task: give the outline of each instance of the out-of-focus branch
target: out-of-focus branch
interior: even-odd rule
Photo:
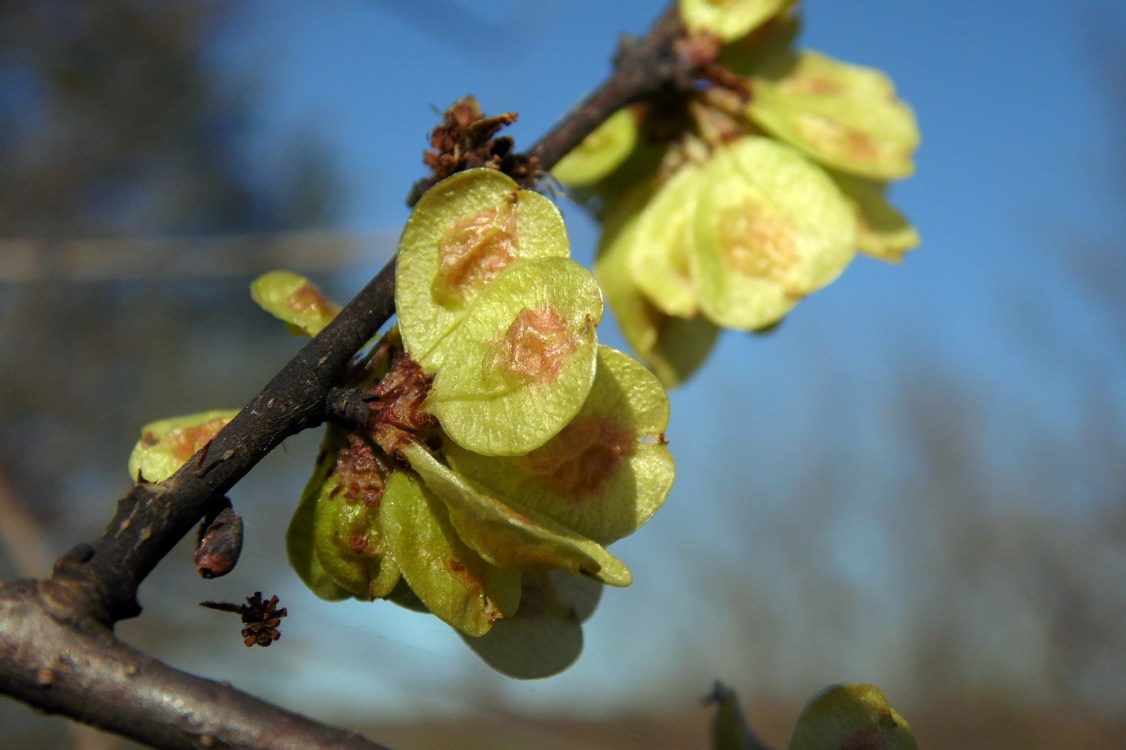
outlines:
[[[116,513],[96,541],[75,547],[56,563],[52,579],[0,585],[0,689],[42,710],[60,713],[160,747],[294,748],[299,747],[379,748],[359,738],[322,727],[221,685],[178,672],[116,641],[112,632],[115,622],[139,614],[136,592],[143,579],[204,514],[208,508],[286,437],[351,411],[336,386],[339,371],[394,313],[395,267],[393,258],[321,333],[308,343],[212,441],[168,480],[159,484],[138,483],[118,504]],[[678,61],[674,46],[681,29],[674,4],[643,39],[629,43],[619,56],[613,76],[529,151],[545,172],[618,108],[661,90],[692,71],[693,62]]]
[[[252,275],[268,268],[283,267],[306,273],[335,271],[369,262],[372,255],[393,247],[397,237],[386,234],[347,234],[323,230],[213,237],[183,237],[84,239],[0,239],[0,284],[116,282],[130,280],[219,278]]]

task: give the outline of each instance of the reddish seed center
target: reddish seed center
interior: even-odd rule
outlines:
[[[632,432],[610,418],[598,416],[577,417],[546,445],[528,454],[524,459],[526,467],[533,473],[551,483],[557,490],[582,498],[600,494],[619,469],[622,463],[633,455],[635,444]]]
[[[843,86],[836,81],[825,76],[815,75],[807,75],[794,78],[783,85],[783,89],[790,92],[801,94],[835,94],[843,91]]]
[[[471,293],[487,284],[511,263],[516,253],[515,232],[515,213],[509,205],[496,209],[489,209],[456,222],[439,246],[439,268],[432,285],[432,293],[439,302],[448,306],[462,305]]]
[[[745,275],[765,278],[784,284],[797,269],[799,253],[793,227],[752,203],[747,203],[729,210],[721,216],[719,229],[723,241],[724,259],[730,268]]]
[[[879,142],[864,132],[823,116],[805,112],[795,123],[802,135],[821,147],[852,161],[875,162],[882,156],[883,150]]]
[[[143,441],[146,445],[154,446],[163,440],[172,456],[180,463],[184,463],[215,436],[225,425],[229,421],[221,417],[191,427],[174,429],[168,433],[161,439],[150,433],[143,434]]]
[[[315,312],[322,315],[329,314],[333,315],[339,310],[331,303],[310,283],[304,283],[286,299],[287,306],[297,314],[304,314],[310,312]]]
[[[578,349],[580,342],[564,317],[550,308],[532,310],[525,308],[519,314],[500,339],[491,345],[485,364],[488,370],[498,372],[508,381],[520,384],[546,385],[554,381],[568,358]]]

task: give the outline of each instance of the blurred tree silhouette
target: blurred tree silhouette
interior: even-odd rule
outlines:
[[[0,3],[0,415],[0,576],[45,575],[47,565],[76,538],[88,538],[111,509],[93,498],[116,497],[128,484],[123,462],[141,424],[159,414],[196,409],[201,398],[239,404],[283,362],[291,345],[267,316],[239,314],[250,276],[266,268],[280,233],[328,224],[337,184],[315,134],[295,133],[277,164],[249,165],[248,148],[254,137],[255,88],[220,69],[213,54],[226,20],[228,4],[111,0],[83,4],[62,0],[17,0]],[[24,746],[57,746],[93,736],[55,722],[37,721],[27,709],[5,700],[0,715],[8,739]],[[154,606],[142,627],[164,635],[184,610],[162,605],[155,592],[146,601]],[[172,267],[211,272],[224,263],[243,274],[176,280]],[[221,247],[204,236],[254,235]],[[138,241],[135,237],[181,237],[177,243]],[[187,565],[173,568],[173,576],[195,575]],[[91,254],[88,238],[103,239]]]
[[[76,3],[61,0],[40,0],[0,4],[0,209],[0,235],[42,237],[188,233],[287,229],[324,219],[330,181],[305,141],[294,157],[300,169],[283,175],[269,187],[251,181],[240,156],[249,134],[247,89],[225,83],[207,63],[207,46],[223,15],[223,3],[150,3],[134,0]]]
[[[225,76],[213,59],[215,43],[222,30],[227,4],[111,0],[79,4],[66,0],[19,1],[0,3],[0,342],[0,477],[42,523],[65,520],[51,535],[69,536],[88,519],[105,515],[105,507],[76,513],[88,493],[113,496],[120,488],[102,467],[119,467],[139,424],[156,414],[194,408],[192,392],[209,391],[222,401],[261,382],[251,362],[230,367],[228,353],[237,346],[252,358],[262,332],[274,330],[267,317],[232,315],[228,305],[245,297],[245,282],[269,260],[245,264],[243,277],[201,281],[188,279],[141,283],[102,275],[92,284],[75,269],[119,256],[143,260],[143,267],[160,268],[195,255],[195,239],[207,235],[278,232],[327,223],[336,185],[318,142],[306,132],[295,134],[283,159],[265,169],[250,169],[246,155],[253,136],[253,87]],[[188,239],[171,247],[145,243],[114,244],[118,237],[177,236]],[[104,238],[97,261],[75,239]],[[229,253],[259,247],[253,239]],[[95,394],[103,409],[84,401]]]

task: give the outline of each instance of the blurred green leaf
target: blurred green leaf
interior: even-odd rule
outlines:
[[[707,701],[715,705],[715,711],[712,721],[712,750],[768,750],[767,746],[756,736],[747,723],[735,692],[721,683],[717,683]]]
[[[895,96],[894,85],[886,75],[874,69],[844,63],[812,51],[791,54],[788,63],[777,76],[759,75],[752,78],[752,95],[747,111],[752,120],[773,135],[802,149],[819,161],[841,171],[876,179],[891,179],[909,176],[914,170],[913,155],[920,138],[914,115],[909,106]]]
[[[602,586],[593,581],[579,578],[556,571],[530,573],[523,576],[520,606],[514,617],[497,622],[489,633],[480,638],[464,638],[467,644],[495,669],[510,676],[523,679],[543,678],[561,672],[572,664],[581,653],[583,642],[581,623],[591,615],[601,595]]]
[[[565,156],[551,171],[552,176],[566,187],[581,187],[596,183],[618,168],[629,156],[638,141],[637,119],[629,108],[623,108],[612,115],[582,141],[580,145]]]
[[[664,183],[644,206],[634,231],[620,236],[619,241],[628,241],[628,267],[634,282],[650,303],[666,314],[691,319],[697,312],[698,287],[695,270],[695,222],[698,198],[704,186],[704,169],[700,166],[689,163],[682,166]]]
[[[686,26],[693,33],[708,33],[718,37],[724,41],[731,41],[746,35],[791,4],[792,0],[679,0],[679,10]]]
[[[239,410],[212,410],[204,412],[163,419],[145,425],[141,430],[142,436],[135,446],[128,460],[128,472],[133,479],[159,483],[170,477],[199,450],[209,443],[220,430],[237,414]]]
[[[854,207],[858,226],[858,242],[860,251],[870,256],[895,263],[900,262],[905,254],[920,243],[919,233],[910,223],[885,197],[887,183],[871,180],[836,172],[829,172],[841,191]]]
[[[719,333],[718,327],[701,315],[686,319],[667,315],[657,308],[637,286],[629,267],[629,257],[640,222],[641,208],[652,194],[647,188],[638,188],[614,205],[606,215],[594,268],[596,276],[626,340],[640,359],[647,364],[666,387],[673,387],[686,381],[704,361],[710,352]]]
[[[853,683],[831,686],[814,697],[801,713],[785,750],[919,750],[907,721],[888,705],[885,696],[876,686]]]
[[[251,283],[251,295],[254,301],[267,312],[286,323],[291,332],[298,335],[314,336],[328,324],[339,313],[340,307],[326,299],[313,283],[306,278],[288,271],[276,270],[262,275]]]
[[[707,167],[697,212],[696,265],[699,280],[701,309],[712,321],[722,326],[747,330],[761,329],[775,323],[806,295],[833,281],[856,255],[857,231],[853,211],[829,176],[794,148],[765,137],[746,136],[713,153]]]

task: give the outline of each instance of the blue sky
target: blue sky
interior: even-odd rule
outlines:
[[[1126,5],[1110,0],[852,0],[806,0],[803,46],[887,71],[917,114],[923,134],[917,176],[894,188],[893,197],[921,230],[924,245],[897,268],[861,259],[832,287],[803,303],[775,335],[762,340],[728,334],[701,376],[673,396],[672,444],[681,476],[667,507],[653,523],[615,549],[633,566],[638,583],[628,591],[608,591],[588,630],[587,653],[567,675],[541,683],[489,682],[495,692],[529,710],[564,706],[606,710],[668,695],[670,669],[690,664],[690,681],[678,687],[687,706],[733,663],[741,675],[766,670],[765,684],[806,696],[836,678],[876,679],[910,693],[910,676],[889,667],[878,651],[896,646],[895,624],[910,625],[911,612],[880,592],[914,580],[900,544],[862,514],[830,505],[820,555],[881,619],[882,636],[802,650],[801,638],[817,634],[817,608],[801,599],[802,582],[775,586],[767,580],[785,580],[787,556],[812,553],[786,547],[786,530],[803,533],[784,486],[803,479],[814,455],[844,466],[833,478],[833,498],[857,497],[857,507],[894,516],[911,481],[911,451],[883,394],[892,393],[907,371],[956,376],[974,383],[993,409],[973,439],[995,447],[994,461],[1015,469],[1029,459],[1023,435],[1005,432],[1005,414],[1019,414],[1068,443],[1091,371],[1108,383],[1109,407],[1126,413],[1124,349],[1105,345],[1113,330],[1067,272],[1067,243],[1077,237],[1121,248],[1121,182],[1115,183],[1122,146],[1092,34],[1126,34]],[[528,145],[604,75],[620,32],[641,33],[662,6],[655,2],[511,2],[334,0],[315,4],[273,0],[241,6],[216,55],[216,68],[259,85],[261,139],[247,156],[251,168],[268,172],[288,133],[306,127],[322,140],[346,187],[338,229],[396,233],[407,215],[402,196],[423,171],[419,156],[438,109],[471,91],[489,112],[516,110],[516,143]],[[440,623],[357,605],[319,605],[295,591],[290,595],[323,619],[294,632],[308,663],[303,674],[328,701],[365,692],[373,714],[395,709],[404,695],[423,709],[464,707],[465,686],[488,678],[483,666]],[[740,647],[737,621],[716,612],[715,588],[688,556],[701,548],[766,572],[747,591],[794,623],[776,647]],[[590,260],[596,235],[579,208],[563,205],[577,258]],[[1093,497],[1079,472],[1061,483],[1060,507],[1085,508]],[[1017,680],[1020,643],[1036,638],[1013,625],[1010,650],[996,656]],[[315,639],[318,632],[355,640],[346,659]],[[753,504],[755,524],[733,525],[740,503]],[[849,614],[839,633],[873,627]],[[308,681],[300,694],[278,694],[300,708],[308,698]],[[342,294],[365,279],[340,279]],[[451,7],[464,16],[440,20]]]

